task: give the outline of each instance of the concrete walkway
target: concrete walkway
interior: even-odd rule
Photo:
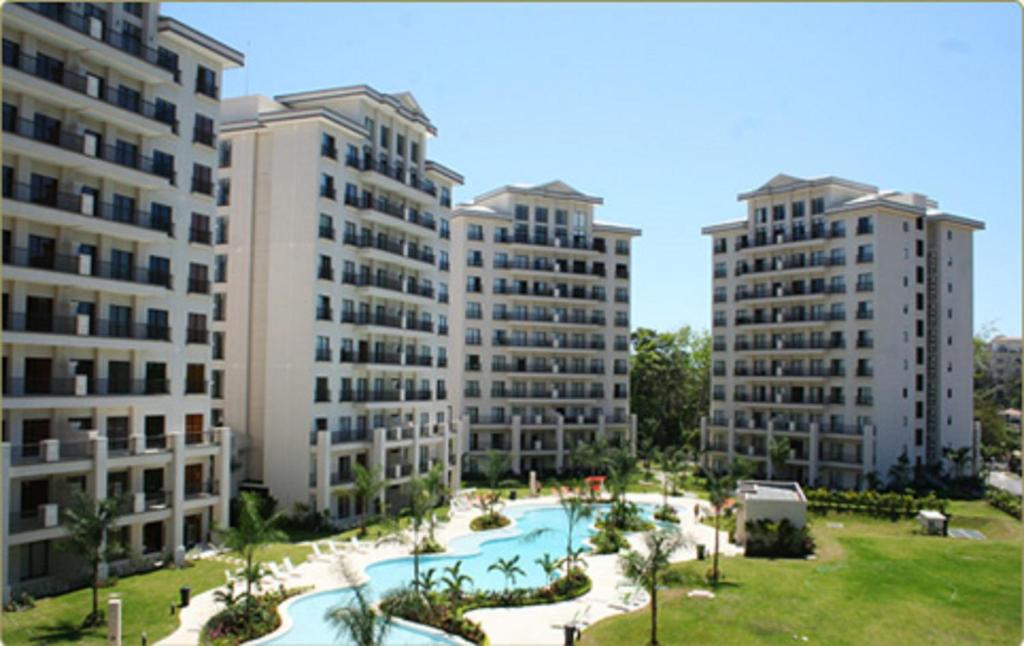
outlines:
[[[1017,474],[1006,471],[994,471],[989,474],[988,483],[993,486],[1018,496],[1022,495],[1022,483],[1021,479]]]
[[[594,586],[588,594],[573,601],[525,608],[479,610],[467,613],[468,617],[481,623],[492,644],[561,644],[563,639],[562,625],[573,622],[592,623],[602,618],[625,611],[621,606],[625,580],[618,572],[616,555],[584,556]],[[409,546],[391,543],[376,547],[371,543],[355,551],[346,546],[342,557],[331,556],[318,560],[311,556],[309,561],[297,565],[298,576],[286,577],[287,587],[313,586],[312,593],[350,586],[343,573],[346,567],[360,577],[365,577],[365,569],[374,562],[409,555]],[[164,646],[191,646],[197,644],[201,628],[220,608],[214,600],[215,588],[193,597],[189,607],[181,610],[179,628],[171,635],[157,644]],[[695,521],[693,510],[698,503],[707,510],[707,503],[693,496],[669,497],[670,504],[677,508],[681,521],[681,530],[692,542],[672,555],[672,562],[696,559],[696,543],[708,545],[709,553],[714,541],[714,529]],[[453,509],[452,519],[438,528],[437,537],[442,544],[448,544],[452,539],[470,533],[469,522],[480,513],[475,509],[459,512]],[[506,509],[530,505],[559,503],[557,497],[551,495],[508,502]],[[722,555],[730,556],[740,553],[741,549],[728,543],[727,533],[722,532],[720,542]],[[661,503],[659,494],[629,494],[629,499],[638,503]],[[642,549],[642,535],[630,535],[629,540],[634,549]],[[277,635],[291,626],[287,617]],[[225,569],[234,570],[235,566],[225,561]]]

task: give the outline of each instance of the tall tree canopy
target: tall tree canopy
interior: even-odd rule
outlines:
[[[639,417],[639,439],[650,438],[656,447],[679,446],[681,442],[696,448],[700,418],[709,411],[711,359],[711,337],[706,331],[695,332],[687,325],[673,332],[662,332],[642,327],[632,333],[631,378],[631,411]]]

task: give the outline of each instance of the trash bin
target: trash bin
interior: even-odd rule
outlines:
[[[563,627],[564,631],[564,646],[571,646],[575,643],[576,631],[576,627],[573,625],[566,625]]]
[[[191,587],[185,586],[180,588],[180,607],[184,608],[189,606],[190,601]]]
[[[517,500],[517,491],[515,490],[510,490],[509,495],[509,499],[512,500]]]
[[[703,544],[699,544],[696,546],[697,552],[697,556],[698,560],[704,560],[705,558],[706,546]]]

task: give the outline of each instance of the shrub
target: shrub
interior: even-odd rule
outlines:
[[[608,554],[617,553],[620,549],[628,547],[628,542],[624,535],[616,527],[606,526],[589,540],[594,547],[596,554]]]
[[[994,507],[1012,516],[1017,519],[1021,519],[1022,515],[1022,508],[1021,497],[994,487],[989,487],[986,491],[985,497],[988,503]]]
[[[756,521],[747,521],[745,526],[747,535],[745,555],[749,556],[801,558],[809,554],[813,553],[815,546],[813,538],[807,525],[797,528],[786,518],[777,523],[767,519]]]
[[[656,520],[664,522],[679,523],[679,518],[674,508],[670,506],[666,505],[658,508],[655,512],[653,516]]]
[[[3,608],[4,612],[16,612],[29,610],[35,607],[35,598],[26,592],[22,592],[21,594],[14,598]]]
[[[285,589],[282,585],[279,589],[270,591],[260,596],[253,596],[249,603],[243,598],[229,605],[207,621],[200,634],[200,643],[204,645],[217,646],[232,646],[270,634],[280,626],[280,619],[277,608],[284,600],[310,590],[313,586]]]
[[[479,516],[473,519],[470,524],[470,528],[474,531],[481,531],[500,528],[509,525],[511,521],[503,515],[498,513],[492,513]]]
[[[437,541],[428,537],[423,539],[413,551],[419,554],[431,554],[444,552],[445,548]]]
[[[921,509],[935,509],[945,514],[948,504],[947,499],[937,497],[933,491],[924,496],[915,496],[912,490],[907,490],[902,493],[897,492],[857,491],[845,491],[817,488],[805,490],[809,510],[817,512],[838,511],[856,512],[893,518],[915,516]]]

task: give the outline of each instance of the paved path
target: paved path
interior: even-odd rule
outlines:
[[[563,644],[562,624],[580,621],[590,623],[625,610],[613,606],[620,605],[625,581],[617,571],[617,555],[585,556],[593,586],[592,590],[586,595],[570,602],[525,608],[476,610],[466,615],[481,624],[493,644]],[[408,555],[409,546],[397,544],[389,544],[378,547],[368,546],[363,553],[345,549],[345,556],[316,560],[311,556],[309,561],[297,565],[299,576],[287,578],[287,586],[313,586],[315,592],[348,586],[341,559],[360,577],[364,577],[366,567],[377,561]],[[221,608],[213,599],[216,588],[194,596],[189,607],[181,610],[179,628],[170,636],[159,642],[158,646],[191,646],[197,644],[201,626]],[[697,503],[707,508],[707,502],[688,496],[669,497],[669,503],[678,508],[683,533],[691,539],[691,544],[673,554],[671,561],[693,560],[696,556],[695,543],[713,544],[714,528],[695,522],[693,510]],[[462,512],[454,511],[449,522],[438,528],[437,537],[444,544],[459,536],[470,533],[469,523],[479,512],[474,509]],[[523,505],[558,504],[554,495],[508,502],[507,509]],[[740,553],[741,549],[728,543],[727,532],[721,532],[721,554],[728,556]],[[661,503],[660,494],[630,494],[629,498],[638,503]],[[628,538],[635,549],[642,549],[642,535],[632,535]],[[279,634],[291,626],[286,614]],[[225,569],[234,569],[233,565],[225,562]]]
[[[1022,495],[1022,483],[1021,478],[1012,472],[1000,471],[994,471],[989,474],[988,483],[993,486],[999,488],[1016,495]]]

